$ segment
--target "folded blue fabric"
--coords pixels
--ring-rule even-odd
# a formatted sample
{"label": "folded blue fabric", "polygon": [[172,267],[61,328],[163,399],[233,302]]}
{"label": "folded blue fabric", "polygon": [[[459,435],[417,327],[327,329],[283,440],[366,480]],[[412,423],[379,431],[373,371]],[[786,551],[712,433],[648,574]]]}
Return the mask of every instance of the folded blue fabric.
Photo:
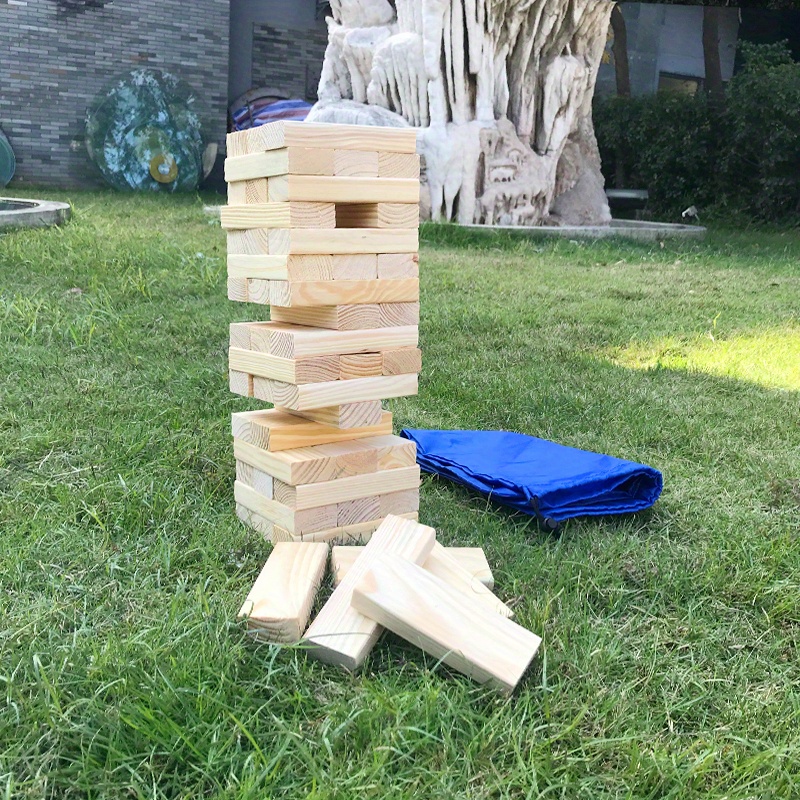
{"label": "folded blue fabric", "polygon": [[440,430],[403,429],[401,435],[417,444],[417,461],[424,471],[438,474],[488,495],[491,499],[529,514],[559,522],[573,517],[618,514],[640,511],[653,505],[661,493],[663,482],[661,473],[654,468],[610,456],[577,449],[522,434],[502,431]]}

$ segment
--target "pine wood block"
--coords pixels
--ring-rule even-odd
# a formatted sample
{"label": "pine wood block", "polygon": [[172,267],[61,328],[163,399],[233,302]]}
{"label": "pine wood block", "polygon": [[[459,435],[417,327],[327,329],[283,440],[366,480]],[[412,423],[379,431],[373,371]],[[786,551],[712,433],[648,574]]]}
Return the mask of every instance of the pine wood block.
{"label": "pine wood block", "polygon": [[327,544],[281,542],[275,545],[239,612],[238,618],[247,620],[248,627],[259,639],[279,643],[289,643],[299,641],[307,625],[313,602],[325,572],[328,555]]}
{"label": "pine wood block", "polygon": [[397,436],[387,436],[373,437],[368,440],[371,447],[377,448],[377,470],[395,469],[410,466],[416,463],[416,445],[413,441]]}
{"label": "pine wood block", "polygon": [[336,224],[335,204],[320,202],[265,202],[246,205],[233,205],[223,206],[220,211],[221,228],[228,230],[245,230],[259,228],[334,228]]}
{"label": "pine wood block", "polygon": [[227,295],[229,300],[236,302],[248,302],[248,283],[247,279],[233,278],[227,278]]}
{"label": "pine wood block", "polygon": [[337,505],[333,503],[308,509],[294,509],[274,499],[260,493],[246,484],[236,481],[234,485],[234,498],[237,503],[285,529],[294,535],[314,532],[336,527],[337,521]]}
{"label": "pine wood block", "polygon": [[[458,547],[445,547],[446,552],[458,562],[460,566],[468,572],[474,580],[479,580],[487,589],[492,589],[494,585],[494,579],[482,548]],[[350,568],[363,551],[363,547],[356,545],[336,545],[331,552],[331,570],[335,584],[339,583]],[[428,565],[431,559],[430,555],[423,564],[423,568],[428,569]],[[440,576],[443,580],[447,581],[444,576]]]}
{"label": "pine wood block", "polygon": [[390,412],[382,412],[380,421],[376,424],[344,430],[331,425],[314,422],[292,414],[285,413],[275,409],[232,413],[232,431],[233,437],[261,449],[273,452],[307,447],[336,442],[348,441],[390,434],[392,430],[392,416]]}
{"label": "pine wood block", "polygon": [[419,256],[415,253],[383,253],[376,256],[377,266],[378,278],[389,279],[395,279],[419,277]]}
{"label": "pine wood block", "polygon": [[227,190],[227,200],[229,205],[236,206],[247,204],[259,204],[268,202],[268,178],[257,178],[259,179],[238,181],[228,183]]}
{"label": "pine wood block", "polygon": [[368,203],[336,204],[335,223],[337,228],[417,228],[419,224],[419,206],[418,202],[410,203],[401,203],[384,202],[382,203]]}
{"label": "pine wood block", "polygon": [[233,132],[226,135],[226,154],[229,158],[247,154],[247,138],[243,134],[246,132]]}
{"label": "pine wood block", "polygon": [[246,181],[235,181],[237,182],[232,182],[227,185],[227,202],[231,205],[241,205],[247,203],[246,185]]}
{"label": "pine wood block", "polygon": [[332,256],[333,280],[374,280],[378,278],[378,270],[377,266],[378,258],[377,254],[371,253],[339,255]]}
{"label": "pine wood block", "polygon": [[[243,278],[284,281],[321,281],[334,279],[334,257],[327,255],[271,255],[264,253],[260,254],[230,254],[227,258],[228,276],[234,278]],[[377,263],[377,256],[373,255],[372,259]],[[352,258],[345,256],[340,256],[336,258]],[[377,277],[377,264],[376,274],[369,277]]]}
{"label": "pine wood block", "polygon": [[246,279],[247,287],[247,302],[263,305],[268,305],[270,301],[270,293],[271,281],[256,279]]}
{"label": "pine wood block", "polygon": [[245,462],[237,460],[236,465],[236,480],[249,486],[261,494],[270,499],[274,499],[274,480],[273,476],[264,471]]}
{"label": "pine wood block", "polygon": [[230,323],[229,327],[230,339],[230,346],[249,350],[251,346],[250,334],[252,323]]}
{"label": "pine wood block", "polygon": [[379,352],[373,353],[364,353],[343,355],[339,357],[339,379],[344,380],[383,375],[383,354]]}
{"label": "pine wood block", "polygon": [[268,152],[250,152],[237,155],[228,155],[225,162],[225,180],[230,184],[248,180],[269,178],[289,174],[316,176],[332,176],[334,172],[334,150],[327,148],[309,148],[289,147],[272,150]]}
{"label": "pine wood block", "polygon": [[416,395],[418,390],[418,378],[415,374],[354,379],[345,381],[339,380],[299,385],[256,376],[253,382],[254,397],[289,410],[306,411],[404,396]]}
{"label": "pine wood block", "polygon": [[289,359],[255,351],[231,347],[229,351],[229,369],[247,373],[253,376],[265,377],[298,385],[336,380],[340,377],[339,356],[319,356],[296,359]]}
{"label": "pine wood block", "polygon": [[348,574],[336,588],[307,630],[303,640],[311,646],[310,654],[328,663],[339,664],[350,670],[355,670],[362,664],[381,632],[381,626],[352,607],[353,592],[383,555],[393,559],[407,559],[413,563],[421,563],[427,558],[435,541],[435,530],[398,517],[388,516],[373,534],[363,553]]}
{"label": "pine wood block", "polygon": [[422,366],[422,352],[417,348],[412,347],[389,350],[382,352],[382,375],[395,375],[413,373],[420,373]]}
{"label": "pine wood block", "polygon": [[252,255],[269,254],[269,229],[263,228],[256,228],[247,230],[232,230],[227,232],[227,253],[230,255]]}
{"label": "pine wood block", "polygon": [[[273,479],[273,495],[275,500],[293,509],[304,510],[330,504],[362,499],[367,497],[376,498],[380,495],[411,489],[418,489],[420,482],[420,469],[418,465],[413,466],[340,478],[335,480],[293,486],[277,479]],[[376,512],[367,519],[380,516],[376,500]]]}
{"label": "pine wood block", "polygon": [[407,326],[361,330],[322,330],[318,327],[302,326],[271,321],[266,323],[252,323],[250,329],[251,349],[288,358],[327,355],[341,355],[401,349],[407,347],[416,347],[418,340],[418,326]]}
{"label": "pine wood block", "polygon": [[420,495],[419,488],[415,488],[384,494],[379,497],[380,508],[380,512],[379,516],[386,516],[392,514],[406,513],[419,510]]}
{"label": "pine wood block", "polygon": [[[374,532],[383,522],[383,518],[368,521],[295,536],[283,528],[251,514],[247,519],[240,517],[244,522],[260,532],[271,541],[305,541],[324,542],[332,544],[350,544],[357,543],[362,544],[368,542]],[[415,512],[407,514],[397,515],[405,519],[416,521],[419,515]]]}
{"label": "pine wood block", "polygon": [[229,388],[232,393],[247,397],[253,397],[254,386],[253,385],[253,376],[245,372],[229,369]]}
{"label": "pine wood block", "polygon": [[419,180],[413,179],[365,177],[340,177],[312,176],[288,174],[282,176],[270,177],[268,186],[269,200],[273,202],[300,201],[323,203],[374,203],[389,202],[415,204],[419,204],[420,188]]}
{"label": "pine wood block", "polygon": [[393,229],[359,228],[323,229],[308,228],[296,230],[290,228],[278,229],[255,229],[266,233],[267,246],[263,244],[264,236],[244,237],[242,242],[237,240],[233,246],[237,249],[230,250],[230,232],[228,252],[265,253],[276,255],[303,254],[318,254],[333,255],[395,253],[416,253],[418,249],[418,229],[412,228]]}
{"label": "pine wood block", "polygon": [[381,303],[414,302],[419,299],[419,282],[416,277],[397,280],[347,280],[294,282],[286,281],[270,281],[270,304],[283,307],[332,306],[343,304],[355,305]]}
{"label": "pine wood block", "polygon": [[378,154],[378,177],[385,177],[410,178],[420,179],[420,156],[410,153],[396,153],[382,152]]}
{"label": "pine wood block", "polygon": [[[362,150],[334,150],[334,176],[369,177],[377,178],[379,170],[379,157],[377,152]],[[394,178],[403,176],[390,176]]]}
{"label": "pine wood block", "polygon": [[366,497],[342,502],[337,505],[337,526],[341,527],[356,524],[378,518],[379,514],[379,502],[377,497]]}
{"label": "pine wood block", "polygon": [[399,328],[419,325],[419,302],[414,302],[395,303],[345,304],[333,306],[299,307],[290,308],[281,306],[274,306],[271,310],[271,317],[273,321],[309,327],[315,327],[338,331],[352,331],[382,328]]}
{"label": "pine wood block", "polygon": [[[352,585],[350,597],[353,609],[419,647],[429,654],[481,683],[487,683],[506,693],[513,691],[536,654],[541,643],[539,637],[489,608],[479,600],[454,588],[409,559],[399,558],[393,553],[380,552],[359,571],[359,576],[354,582],[350,579],[366,556],[366,549],[339,586]],[[313,635],[316,619],[305,634],[306,641]]]}
{"label": "pine wood block", "polygon": [[404,303],[382,303],[378,305],[379,327],[389,327],[411,325],[419,325],[419,302],[406,302]]}
{"label": "pine wood block", "polygon": [[322,424],[330,425],[344,429],[360,428],[366,426],[377,424],[384,413],[380,401],[370,401],[366,402],[342,404],[335,406],[303,410],[282,409],[288,412]]}

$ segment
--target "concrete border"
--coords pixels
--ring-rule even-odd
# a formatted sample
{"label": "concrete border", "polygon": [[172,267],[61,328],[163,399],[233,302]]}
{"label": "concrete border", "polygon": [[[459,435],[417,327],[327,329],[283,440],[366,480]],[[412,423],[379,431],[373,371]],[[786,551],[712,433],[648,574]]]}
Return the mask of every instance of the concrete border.
{"label": "concrete border", "polygon": [[0,228],[45,227],[63,224],[71,218],[71,205],[62,202],[0,196],[0,202],[25,204],[26,206],[11,210],[0,210]]}
{"label": "concrete border", "polygon": [[609,226],[511,226],[463,225],[458,227],[489,233],[493,231],[506,231],[532,237],[553,238],[576,238],[597,239],[613,237],[620,237],[643,241],[658,241],[670,238],[678,238],[698,240],[705,238],[708,229],[702,226],[629,220],[612,220]]}

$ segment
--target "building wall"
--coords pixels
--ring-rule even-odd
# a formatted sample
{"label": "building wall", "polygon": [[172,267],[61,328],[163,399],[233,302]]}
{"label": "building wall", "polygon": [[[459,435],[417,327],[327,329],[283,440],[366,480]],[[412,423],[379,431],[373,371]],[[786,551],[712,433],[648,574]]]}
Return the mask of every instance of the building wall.
{"label": "building wall", "polygon": [[191,4],[178,0],[12,0],[7,3],[0,0],[0,125],[12,143],[17,161],[16,183],[35,183],[59,186],[103,185],[102,178],[87,156],[85,146],[85,112],[98,91],[112,79],[133,69],[148,67],[167,70],[187,81],[195,90],[206,108],[206,129],[210,140],[223,145],[227,121],[227,87],[229,20],[229,0],[194,0]]}

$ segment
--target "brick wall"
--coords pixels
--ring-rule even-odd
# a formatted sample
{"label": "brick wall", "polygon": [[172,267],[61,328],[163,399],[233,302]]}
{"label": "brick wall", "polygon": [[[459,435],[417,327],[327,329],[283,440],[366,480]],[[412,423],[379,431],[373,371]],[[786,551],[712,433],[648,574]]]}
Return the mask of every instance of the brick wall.
{"label": "brick wall", "polygon": [[187,81],[196,91],[207,108],[207,132],[211,140],[223,145],[226,128],[229,18],[229,0],[115,0],[0,0],[0,125],[12,143],[17,161],[16,184],[34,183],[58,186],[80,186],[103,185],[101,176],[89,159],[84,145],[86,109],[94,96],[109,80],[132,69],[148,67],[167,70]]}
{"label": "brick wall", "polygon": [[254,87],[267,87],[290,97],[315,101],[327,40],[327,28],[323,20],[319,20],[314,28],[302,30],[259,24],[253,26],[253,56],[252,77]]}

